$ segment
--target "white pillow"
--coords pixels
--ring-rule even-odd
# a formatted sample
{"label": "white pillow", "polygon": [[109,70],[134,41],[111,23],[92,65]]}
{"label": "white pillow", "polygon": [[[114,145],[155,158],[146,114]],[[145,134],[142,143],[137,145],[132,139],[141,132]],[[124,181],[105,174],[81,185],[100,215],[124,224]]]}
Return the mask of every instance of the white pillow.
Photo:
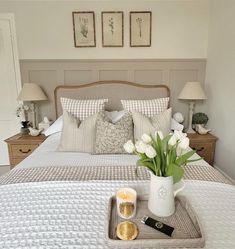
{"label": "white pillow", "polygon": [[[45,136],[49,136],[55,133],[60,132],[62,131],[63,125],[63,119],[61,115],[46,131],[44,131]],[[125,115],[125,111],[123,110],[121,111],[115,111],[109,112],[107,111],[105,112],[106,114],[112,122],[113,123],[115,124],[117,122]],[[171,121],[171,130],[174,130],[183,131],[184,126],[172,118]]]}
{"label": "white pillow", "polygon": [[49,128],[44,131],[45,136],[49,136],[55,133],[60,132],[62,131],[63,125],[63,119],[61,115]]}
{"label": "white pillow", "polygon": [[[62,131],[63,125],[63,119],[62,114],[48,129],[43,132],[46,135],[44,136],[49,136],[55,133],[60,132]],[[114,124],[118,122],[125,114],[125,111],[123,110],[121,111],[114,111],[110,112],[106,111],[105,112],[108,117]]]}
{"label": "white pillow", "polygon": [[105,113],[110,120],[111,120],[113,124],[117,123],[125,114],[125,110],[120,110],[122,111],[116,111],[108,112],[110,111],[105,111]]}
{"label": "white pillow", "polygon": [[60,99],[63,111],[66,111],[75,117],[80,119],[81,121],[88,117],[97,113],[105,110],[105,103],[109,100],[107,99],[93,99],[85,100],[77,99],[73,99],[61,97]]}
{"label": "white pillow", "polygon": [[150,118],[158,114],[167,110],[169,102],[169,97],[164,97],[166,98],[161,98],[149,100],[121,100],[122,105],[125,111],[136,111]]}

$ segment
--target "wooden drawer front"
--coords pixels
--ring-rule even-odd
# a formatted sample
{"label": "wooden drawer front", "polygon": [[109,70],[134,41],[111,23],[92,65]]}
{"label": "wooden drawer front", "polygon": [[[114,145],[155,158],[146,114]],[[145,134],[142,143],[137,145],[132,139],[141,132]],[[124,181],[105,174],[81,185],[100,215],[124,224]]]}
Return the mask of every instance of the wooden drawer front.
{"label": "wooden drawer front", "polygon": [[197,150],[195,151],[199,154],[200,153],[208,153],[212,152],[213,148],[213,144],[211,143],[190,143],[190,147],[195,150]]}
{"label": "wooden drawer front", "polygon": [[32,145],[11,145],[12,155],[14,157],[26,157],[34,151],[38,146],[39,145],[30,144]]}
{"label": "wooden drawer front", "polygon": [[197,151],[196,152],[196,153],[203,158],[204,158],[205,161],[212,165],[213,165],[213,161],[214,147],[214,143],[195,143],[191,142],[190,145],[191,148]]}

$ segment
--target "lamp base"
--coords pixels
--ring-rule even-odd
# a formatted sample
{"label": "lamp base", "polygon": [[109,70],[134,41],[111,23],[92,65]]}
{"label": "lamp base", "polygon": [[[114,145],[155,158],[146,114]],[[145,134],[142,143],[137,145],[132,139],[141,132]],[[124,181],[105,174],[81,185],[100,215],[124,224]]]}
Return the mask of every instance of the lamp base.
{"label": "lamp base", "polygon": [[32,122],[33,120],[32,124],[34,129],[38,128],[36,126],[36,104],[33,102],[31,102],[32,108],[33,119]]}
{"label": "lamp base", "polygon": [[196,133],[192,128],[192,118],[194,111],[194,106],[195,102],[193,101],[192,100],[189,104],[189,118],[188,122],[189,120],[188,124],[188,128],[186,132],[189,133]]}
{"label": "lamp base", "polygon": [[188,127],[187,131],[185,132],[188,133],[197,133],[191,128],[193,127]]}

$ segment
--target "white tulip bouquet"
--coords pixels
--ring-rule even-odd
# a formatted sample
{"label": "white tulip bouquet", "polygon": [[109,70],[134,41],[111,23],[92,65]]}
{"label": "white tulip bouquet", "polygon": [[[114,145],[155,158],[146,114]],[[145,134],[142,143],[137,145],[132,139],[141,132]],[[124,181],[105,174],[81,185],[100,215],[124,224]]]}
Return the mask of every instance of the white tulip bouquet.
{"label": "white tulip bouquet", "polygon": [[176,131],[164,137],[162,131],[157,131],[154,136],[152,135],[143,134],[140,140],[139,140],[134,144],[131,140],[127,141],[124,145],[124,149],[129,153],[133,153],[137,154],[140,158],[137,162],[137,167],[142,166],[146,167],[155,175],[163,177],[173,176],[174,183],[179,182],[183,176],[184,172],[183,166],[190,162],[198,161],[202,158],[200,158],[193,160],[188,159],[196,152],[194,150],[186,151],[189,146],[189,139],[186,133],[182,133],[181,131]]}

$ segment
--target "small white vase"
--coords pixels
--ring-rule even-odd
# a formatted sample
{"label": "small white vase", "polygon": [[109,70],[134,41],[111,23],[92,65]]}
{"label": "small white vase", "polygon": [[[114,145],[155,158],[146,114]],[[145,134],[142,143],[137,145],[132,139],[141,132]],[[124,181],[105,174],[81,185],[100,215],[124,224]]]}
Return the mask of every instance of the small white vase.
{"label": "small white vase", "polygon": [[184,182],[181,182],[184,184],[180,188],[175,191],[174,192],[173,178],[172,176],[166,177],[160,177],[155,175],[150,171],[151,178],[150,181],[150,190],[148,203],[148,207],[151,212],[155,215],[161,217],[167,217],[175,213],[175,203],[174,199],[177,193],[182,190],[185,186]]}

